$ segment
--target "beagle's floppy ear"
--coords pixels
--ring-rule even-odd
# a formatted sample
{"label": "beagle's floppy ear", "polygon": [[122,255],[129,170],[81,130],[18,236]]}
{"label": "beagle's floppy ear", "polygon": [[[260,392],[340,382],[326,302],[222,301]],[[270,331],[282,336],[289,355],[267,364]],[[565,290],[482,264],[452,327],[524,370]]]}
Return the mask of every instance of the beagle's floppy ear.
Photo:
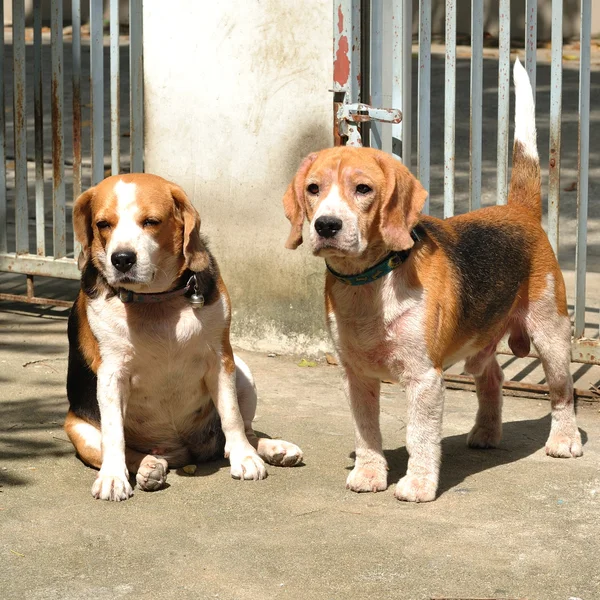
{"label": "beagle's floppy ear", "polygon": [[283,198],[283,203],[285,215],[291,224],[291,232],[284,246],[289,249],[295,249],[302,244],[302,229],[305,216],[304,199],[304,187],[307,174],[310,167],[317,157],[317,153],[312,153],[303,160],[297,172],[289,186]]}
{"label": "beagle's floppy ear", "polygon": [[81,244],[81,250],[77,260],[79,269],[82,271],[89,258],[91,245],[93,238],[93,233],[91,219],[91,202],[95,193],[95,188],[91,188],[80,195],[76,200],[73,206],[73,224],[76,240]]}
{"label": "beagle's floppy ear", "polygon": [[194,272],[201,272],[209,266],[209,255],[203,242],[200,235],[200,227],[201,221],[198,213],[191,203],[183,189],[176,185],[172,184],[170,186],[171,194],[176,206],[179,210],[183,221],[183,252],[186,267]]}
{"label": "beagle's floppy ear", "polygon": [[399,251],[408,249],[413,246],[414,242],[410,235],[411,231],[417,223],[428,193],[414,176],[400,161],[385,153],[377,151],[377,159],[385,175],[386,185],[383,197],[380,206],[380,231],[384,242],[389,249]]}

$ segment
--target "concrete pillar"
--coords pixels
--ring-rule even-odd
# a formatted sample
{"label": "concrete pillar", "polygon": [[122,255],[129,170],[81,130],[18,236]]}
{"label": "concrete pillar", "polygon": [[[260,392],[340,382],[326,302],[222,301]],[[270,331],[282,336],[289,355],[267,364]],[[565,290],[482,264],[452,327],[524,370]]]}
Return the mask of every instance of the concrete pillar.
{"label": "concrete pillar", "polygon": [[332,145],[332,3],[327,0],[256,0],[207,2],[194,0],[144,0],[145,171],[158,174],[181,184],[200,212],[204,231],[216,256],[233,301],[233,341],[245,347],[290,352],[315,352],[328,346],[324,325],[323,294],[324,265],[303,247],[293,252],[283,248],[289,228],[282,209],[282,196],[302,158],[310,152]]}

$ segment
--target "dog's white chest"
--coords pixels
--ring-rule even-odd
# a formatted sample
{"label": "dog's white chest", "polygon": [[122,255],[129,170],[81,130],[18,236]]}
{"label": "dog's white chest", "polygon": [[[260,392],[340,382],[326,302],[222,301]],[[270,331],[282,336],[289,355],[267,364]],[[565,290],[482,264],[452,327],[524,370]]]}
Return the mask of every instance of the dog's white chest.
{"label": "dog's white chest", "polygon": [[[346,357],[346,362],[366,375],[372,377],[399,380],[423,368],[423,364],[428,362],[423,328],[424,314],[424,292],[420,290],[402,291],[392,285],[393,279],[389,278],[372,293],[359,291],[360,297],[355,297],[348,303],[349,297],[336,299],[337,310],[329,316],[331,335],[342,358]],[[346,295],[354,293],[350,291]]]}
{"label": "dog's white chest", "polygon": [[98,341],[103,362],[110,362],[114,369],[127,378],[130,390],[127,412],[136,412],[139,405],[147,413],[151,412],[151,406],[158,407],[162,404],[179,407],[178,412],[186,413],[185,404],[190,403],[190,410],[196,410],[207,394],[202,382],[208,366],[210,354],[220,347],[221,327],[216,326],[223,323],[221,302],[196,310],[183,299],[147,310],[143,307],[126,306],[117,298],[89,302],[88,317],[93,333]]}

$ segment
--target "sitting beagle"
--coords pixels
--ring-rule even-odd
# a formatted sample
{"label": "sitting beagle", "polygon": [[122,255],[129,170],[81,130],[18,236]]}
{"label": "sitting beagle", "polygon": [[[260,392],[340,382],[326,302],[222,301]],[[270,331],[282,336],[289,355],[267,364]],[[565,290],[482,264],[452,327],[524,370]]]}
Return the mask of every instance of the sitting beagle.
{"label": "sitting beagle", "polygon": [[247,365],[233,354],[229,339],[231,309],[228,294],[214,259],[200,233],[200,217],[181,188],[155,175],[134,174],[110,177],[81,195],[74,204],[73,215],[76,236],[82,247],[78,263],[82,272],[81,288],[68,322],[69,352],[67,391],[70,407],[64,427],[83,462],[100,470],[91,490],[95,498],[120,502],[133,495],[128,473],[137,473],[136,480],[141,490],[155,490],[164,486],[168,467],[179,467],[224,455],[229,458],[233,478],[257,480],[267,477],[264,461],[274,465],[293,466],[303,460],[300,448],[286,441],[257,438],[252,428],[257,399],[253,380]]}
{"label": "sitting beagle", "polygon": [[494,206],[444,220],[420,214],[428,193],[401,162],[380,151],[364,148],[338,147],[311,154],[304,160],[282,200],[292,228],[286,247],[293,249],[302,243],[303,219],[310,221],[310,243],[313,254],[326,259],[325,303],[329,330],[343,369],[345,389],[355,421],[356,462],[347,480],[347,488],[359,492],[386,490],[388,481],[379,423],[380,380],[404,380],[408,402],[406,444],[409,455],[407,473],[396,485],[395,495],[399,500],[421,502],[434,500],[438,486],[444,392],[443,369],[466,357],[465,370],[475,377],[479,410],[466,442],[473,448],[495,447],[501,439],[502,372],[496,358],[496,345],[507,332],[514,355],[527,356],[532,342],[541,357],[550,391],[553,418],[545,453],[558,458],[582,456],[582,444],[575,418],[570,362],[571,334],[563,277],[541,223],[541,178],[536,142],[534,101],[528,76],[518,60],[515,65],[516,115],[512,178],[507,206]]}

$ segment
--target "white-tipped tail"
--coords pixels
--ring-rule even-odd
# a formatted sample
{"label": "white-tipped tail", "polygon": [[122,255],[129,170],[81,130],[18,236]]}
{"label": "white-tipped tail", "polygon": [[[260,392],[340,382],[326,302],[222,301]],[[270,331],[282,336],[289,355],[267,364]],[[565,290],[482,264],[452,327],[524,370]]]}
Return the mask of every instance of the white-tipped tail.
{"label": "white-tipped tail", "polygon": [[515,142],[520,141],[525,154],[539,161],[537,148],[535,118],[535,103],[529,77],[525,69],[517,58],[515,62],[513,74],[515,87],[515,131],[514,136]]}

